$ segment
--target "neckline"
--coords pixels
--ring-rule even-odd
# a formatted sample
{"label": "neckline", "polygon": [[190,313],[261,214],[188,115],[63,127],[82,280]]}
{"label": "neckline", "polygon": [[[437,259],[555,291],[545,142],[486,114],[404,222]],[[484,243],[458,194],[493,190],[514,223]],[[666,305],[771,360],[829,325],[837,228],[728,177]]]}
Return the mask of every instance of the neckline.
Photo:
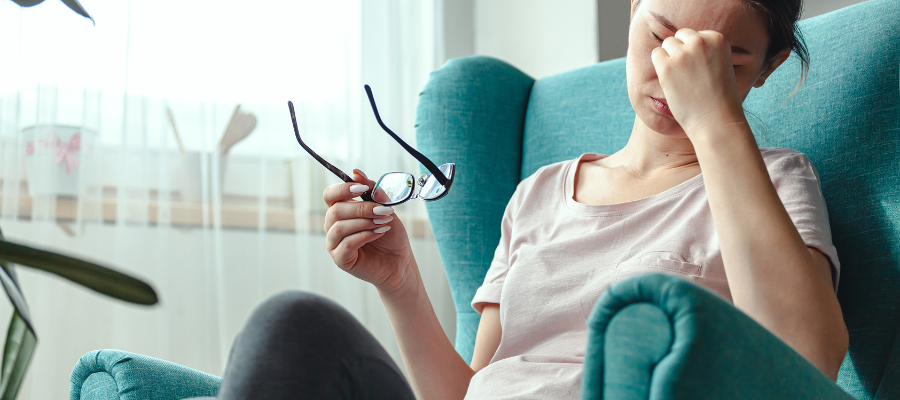
{"label": "neckline", "polygon": [[615,216],[639,211],[653,204],[703,184],[702,172],[695,176],[673,187],[655,195],[636,200],[620,203],[596,205],[590,205],[577,202],[574,198],[574,180],[576,169],[582,161],[590,162],[605,158],[609,155],[594,153],[584,153],[572,161],[566,169],[565,181],[563,193],[567,207],[575,213],[584,216]]}

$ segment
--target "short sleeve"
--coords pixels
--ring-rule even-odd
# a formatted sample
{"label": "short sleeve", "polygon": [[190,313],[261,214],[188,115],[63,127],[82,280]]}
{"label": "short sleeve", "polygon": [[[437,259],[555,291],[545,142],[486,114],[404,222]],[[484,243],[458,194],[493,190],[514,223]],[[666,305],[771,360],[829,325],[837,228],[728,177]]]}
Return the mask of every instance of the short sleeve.
{"label": "short sleeve", "polygon": [[820,183],[818,172],[807,156],[801,153],[787,149],[777,149],[779,154],[772,155],[772,160],[766,163],[775,188],[786,210],[793,222],[805,244],[820,251],[829,259],[832,265],[834,290],[837,292],[840,274],[840,264],[836,249],[833,245],[827,209]]}
{"label": "short sleeve", "polygon": [[485,303],[500,303],[500,298],[501,292],[505,278],[509,269],[509,256],[511,239],[513,224],[514,206],[516,195],[515,193],[507,205],[501,223],[501,237],[493,258],[482,285],[477,290],[472,300],[471,305],[474,310],[481,314]]}

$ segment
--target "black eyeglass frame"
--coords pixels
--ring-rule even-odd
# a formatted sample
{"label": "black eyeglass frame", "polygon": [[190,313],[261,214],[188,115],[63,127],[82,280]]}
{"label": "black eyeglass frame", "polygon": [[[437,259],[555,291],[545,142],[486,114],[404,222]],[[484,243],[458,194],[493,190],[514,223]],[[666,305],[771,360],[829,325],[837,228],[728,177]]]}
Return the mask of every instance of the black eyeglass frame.
{"label": "black eyeglass frame", "polygon": [[[411,155],[424,165],[431,175],[435,177],[444,189],[442,193],[433,198],[419,197],[417,192],[416,197],[424,201],[435,201],[444,197],[449,191],[455,177],[455,163],[450,163],[449,179],[448,179],[432,161],[410,146],[386,126],[383,122],[377,109],[370,87],[366,84],[364,86],[369,100],[377,121],[382,128],[393,138]],[[303,142],[300,136],[294,108],[292,102],[288,101],[289,108],[296,140],[307,152],[323,166],[345,182],[351,183],[355,182],[352,178],[317,154]],[[375,202],[384,205],[396,205],[407,201],[413,197],[413,189],[406,198],[396,202],[388,203],[382,203],[374,200],[371,194],[375,187],[360,195],[362,200]],[[424,174],[415,181],[421,186],[419,193],[423,189],[429,174]],[[393,173],[409,173],[399,171],[383,174],[376,183],[376,188],[384,176]]]}

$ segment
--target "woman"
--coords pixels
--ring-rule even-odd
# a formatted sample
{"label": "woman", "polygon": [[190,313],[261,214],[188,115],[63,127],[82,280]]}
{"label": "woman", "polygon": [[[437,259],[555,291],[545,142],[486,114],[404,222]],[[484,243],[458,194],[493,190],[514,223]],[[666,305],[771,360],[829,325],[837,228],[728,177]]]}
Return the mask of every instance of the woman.
{"label": "woman", "polygon": [[800,14],[800,0],[638,0],[632,6],[626,69],[629,99],[637,115],[628,145],[613,155],[583,154],[580,158],[545,166],[520,183],[505,212],[500,243],[484,282],[471,304],[481,315],[471,366],[458,355],[440,327],[422,283],[403,223],[388,208],[369,202],[350,201],[375,183],[356,170],[356,184],[340,183],[325,189],[327,248],[338,267],[376,286],[390,317],[413,389],[377,342],[349,314],[331,301],[305,293],[285,293],[260,306],[236,342],[219,396],[223,398],[293,398],[300,394],[314,398],[349,397],[413,399],[413,392],[421,399],[578,398],[586,334],[586,317],[601,292],[616,280],[646,271],[648,263],[690,279],[725,298],[784,341],[834,380],[848,346],[848,335],[835,294],[839,266],[815,169],[804,155],[787,149],[757,147],[741,106],[752,87],[761,87],[770,74],[795,50],[807,68],[805,49],[795,27]]}

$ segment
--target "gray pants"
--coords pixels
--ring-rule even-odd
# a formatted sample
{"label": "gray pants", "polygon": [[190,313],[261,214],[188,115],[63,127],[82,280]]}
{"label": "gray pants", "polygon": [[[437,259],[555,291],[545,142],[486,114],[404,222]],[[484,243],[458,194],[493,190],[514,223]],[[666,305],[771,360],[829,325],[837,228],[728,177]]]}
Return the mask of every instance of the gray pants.
{"label": "gray pants", "polygon": [[401,371],[381,345],[346,309],[326,298],[309,292],[291,291],[273,296],[256,308],[234,342],[218,395],[222,400],[252,399],[416,399]]}

